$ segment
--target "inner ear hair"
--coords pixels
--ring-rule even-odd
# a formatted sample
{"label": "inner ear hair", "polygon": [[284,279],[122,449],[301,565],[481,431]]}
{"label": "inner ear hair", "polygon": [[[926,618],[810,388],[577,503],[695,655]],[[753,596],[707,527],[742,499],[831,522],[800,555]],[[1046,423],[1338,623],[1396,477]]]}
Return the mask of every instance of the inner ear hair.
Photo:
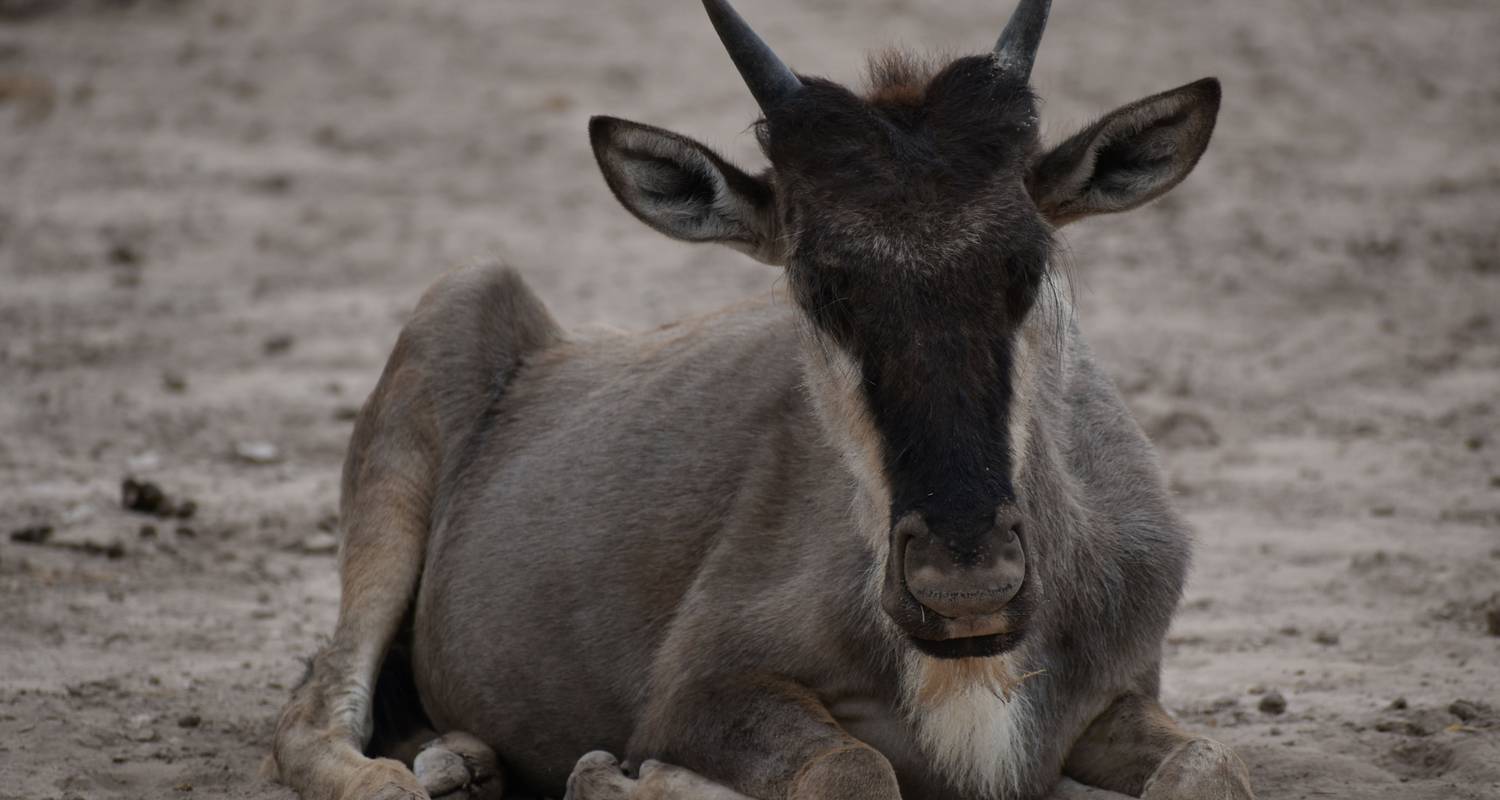
{"label": "inner ear hair", "polygon": [[1043,155],[1031,168],[1026,183],[1035,203],[1050,222],[1059,226],[1086,216],[1129,210],[1157,198],[1184,180],[1204,153],[1213,131],[1222,92],[1216,79],[1208,78],[1149,97],[1115,110]]}
{"label": "inner ear hair", "polygon": [[738,169],[709,148],[689,138],[663,129],[611,117],[594,117],[590,122],[590,136],[596,159],[608,185],[621,204],[641,221],[672,238],[694,242],[716,242],[734,247],[771,263],[773,195],[767,183]]}

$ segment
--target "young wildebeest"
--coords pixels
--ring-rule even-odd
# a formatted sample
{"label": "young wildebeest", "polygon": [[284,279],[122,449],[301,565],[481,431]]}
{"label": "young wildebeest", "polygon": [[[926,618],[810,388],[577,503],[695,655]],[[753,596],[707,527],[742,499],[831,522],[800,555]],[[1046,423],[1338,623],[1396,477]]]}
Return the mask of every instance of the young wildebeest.
{"label": "young wildebeest", "polygon": [[[1162,642],[1188,567],[1189,533],[1170,507],[1151,449],[1078,335],[1054,261],[1054,229],[1087,215],[1132,209],[1184,179],[1208,144],[1221,94],[1211,78],[1122,107],[1051,150],[1041,147],[1029,74],[1048,11],[1047,0],[1023,0],[993,52],[930,69],[900,57],[877,59],[867,95],[790,71],[722,0],[705,0],[712,23],[765,115],[755,129],[771,167],[751,176],[687,137],[620,119],[594,118],[590,138],[609,187],[630,212],[672,238],[724,243],[785,269],[792,302],[751,304],[640,335],[567,338],[514,273],[494,268],[448,275],[423,298],[356,425],[343,479],[342,602],[337,631],[280,718],[273,757],[281,778],[310,798],[497,796],[507,788],[591,800],[606,798],[1039,798],[1066,775],[1087,784],[1162,800],[1251,797],[1244,765],[1227,748],[1179,729],[1157,701]],[[420,703],[404,730],[397,720],[404,682]]]}

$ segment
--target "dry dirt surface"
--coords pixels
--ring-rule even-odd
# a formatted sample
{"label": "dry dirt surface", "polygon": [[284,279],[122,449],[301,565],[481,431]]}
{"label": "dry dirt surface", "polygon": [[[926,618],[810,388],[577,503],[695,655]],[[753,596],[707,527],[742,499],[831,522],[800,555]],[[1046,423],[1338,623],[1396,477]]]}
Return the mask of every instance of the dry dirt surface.
{"label": "dry dirt surface", "polygon": [[[777,273],[731,252],[669,243],[618,209],[595,171],[584,130],[589,114],[613,113],[689,132],[753,164],[752,104],[693,0],[528,1],[514,0],[0,0],[0,798],[291,797],[257,777],[278,708],[334,617],[337,471],[353,417],[418,293],[447,267],[497,257],[518,266],[564,321],[644,328],[776,288]],[[1493,1],[1059,0],[1035,74],[1052,140],[1115,105],[1210,74],[1223,78],[1226,99],[1215,140],[1195,174],[1164,201],[1131,215],[1084,222],[1067,231],[1082,326],[1161,449],[1176,494],[1200,536],[1196,567],[1166,653],[1164,698],[1189,726],[1238,747],[1263,798],[1500,798],[1500,122],[1500,6]],[[746,11],[799,70],[857,82],[864,50],[894,43],[972,52],[989,46],[1009,10],[1001,0],[745,0]],[[125,478],[152,483],[131,493],[136,512],[121,507]]]}

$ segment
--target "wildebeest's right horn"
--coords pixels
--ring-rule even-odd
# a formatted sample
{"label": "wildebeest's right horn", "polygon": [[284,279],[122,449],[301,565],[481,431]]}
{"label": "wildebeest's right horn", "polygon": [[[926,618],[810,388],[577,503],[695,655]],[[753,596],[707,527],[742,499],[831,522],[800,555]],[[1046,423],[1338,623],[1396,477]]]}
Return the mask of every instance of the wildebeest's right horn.
{"label": "wildebeest's right horn", "polygon": [[718,35],[763,112],[779,101],[795,93],[803,87],[800,79],[793,73],[725,0],[703,0],[705,8]]}
{"label": "wildebeest's right horn", "polygon": [[1021,0],[995,46],[995,56],[1002,69],[1017,74],[1023,80],[1028,80],[1045,27],[1050,9],[1050,0]]}

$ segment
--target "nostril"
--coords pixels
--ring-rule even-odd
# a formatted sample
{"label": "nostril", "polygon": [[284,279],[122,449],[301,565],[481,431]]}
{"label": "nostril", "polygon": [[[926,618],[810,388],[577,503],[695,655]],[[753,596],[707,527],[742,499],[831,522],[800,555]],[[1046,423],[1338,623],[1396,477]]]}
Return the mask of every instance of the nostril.
{"label": "nostril", "polygon": [[997,507],[994,522],[994,528],[1005,533],[1001,534],[1007,539],[1019,535],[1022,523],[1022,516],[1020,510],[1014,502],[1008,502]]}

